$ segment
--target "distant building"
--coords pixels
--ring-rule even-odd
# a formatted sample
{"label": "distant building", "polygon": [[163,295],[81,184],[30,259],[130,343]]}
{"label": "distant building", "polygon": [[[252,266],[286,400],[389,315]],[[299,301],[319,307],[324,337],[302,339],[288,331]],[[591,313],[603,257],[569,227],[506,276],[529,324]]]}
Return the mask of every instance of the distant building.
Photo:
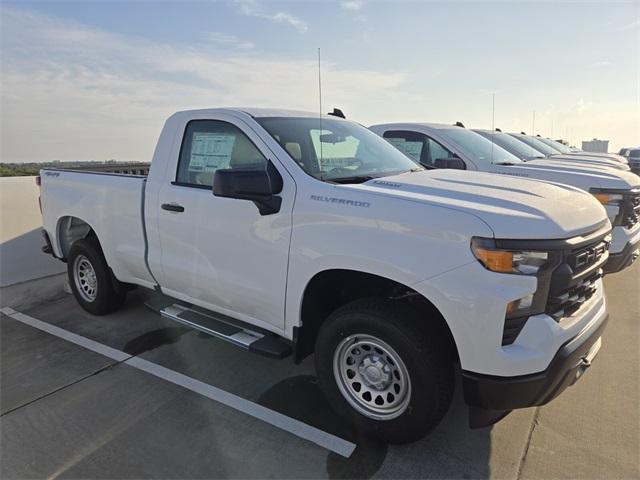
{"label": "distant building", "polygon": [[593,140],[587,141],[582,141],[582,150],[586,152],[604,153],[608,153],[608,148],[609,140],[599,140],[594,138]]}

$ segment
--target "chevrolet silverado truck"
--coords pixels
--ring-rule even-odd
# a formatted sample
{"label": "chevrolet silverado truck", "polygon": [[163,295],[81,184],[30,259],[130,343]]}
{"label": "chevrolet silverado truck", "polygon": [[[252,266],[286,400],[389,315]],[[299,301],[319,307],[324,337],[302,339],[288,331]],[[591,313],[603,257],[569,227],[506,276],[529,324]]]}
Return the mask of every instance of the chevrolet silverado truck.
{"label": "chevrolet silverado truck", "polygon": [[555,141],[538,136],[528,135],[523,132],[519,133],[507,133],[526,144],[542,151],[548,156],[553,158],[562,159],[560,158],[570,159],[577,156],[588,159],[607,160],[619,163],[628,167],[628,162],[626,158],[618,154],[612,153],[587,152],[573,149]]}
{"label": "chevrolet silverado truck", "polygon": [[628,267],[640,256],[640,177],[628,171],[623,171],[596,165],[589,165],[571,162],[559,162],[546,159],[522,160],[480,134],[458,125],[451,125],[427,123],[395,123],[371,126],[371,130],[379,134],[407,155],[428,168],[451,168],[472,170],[539,180],[575,186],[589,192],[604,205],[613,228],[609,260],[604,268],[604,273],[616,273]]}
{"label": "chevrolet silverado truck", "polygon": [[539,145],[543,139],[535,137],[537,149],[533,144],[526,143],[519,139],[509,134],[494,130],[478,129],[471,130],[481,135],[509,152],[522,160],[546,159],[550,161],[555,161],[567,164],[573,164],[577,163],[587,167],[591,166],[600,167],[609,167],[617,170],[630,171],[630,167],[626,164],[613,159],[581,155],[569,155],[550,153],[552,148],[545,144]]}
{"label": "chevrolet silverado truck", "polygon": [[165,122],[147,177],[50,169],[41,170],[41,201],[46,251],[67,263],[70,286],[79,304],[89,312],[101,316],[121,307],[132,284],[157,291],[147,304],[165,317],[259,354],[280,358],[291,356],[298,362],[313,353],[320,386],[334,410],[367,434],[393,443],[418,440],[436,426],[450,406],[456,377],[461,375],[472,427],[492,424],[514,409],[546,404],[579,378],[599,351],[607,314],[601,271],[608,259],[611,226],[604,208],[593,196],[577,188],[483,173],[425,169],[360,124],[338,118],[294,111],[262,109],[207,109],[175,113]]}

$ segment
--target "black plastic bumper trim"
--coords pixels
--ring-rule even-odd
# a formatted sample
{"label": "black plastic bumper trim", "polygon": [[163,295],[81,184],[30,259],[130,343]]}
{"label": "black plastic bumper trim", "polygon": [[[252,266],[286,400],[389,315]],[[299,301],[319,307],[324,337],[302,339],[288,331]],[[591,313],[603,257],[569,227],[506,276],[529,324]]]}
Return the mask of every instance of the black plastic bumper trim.
{"label": "black plastic bumper trim", "polygon": [[605,275],[607,274],[616,273],[624,269],[633,264],[640,254],[640,239],[634,243],[628,242],[625,246],[622,252],[615,254],[610,254],[609,258],[603,269]]}
{"label": "black plastic bumper trim", "polygon": [[45,243],[46,244],[41,247],[42,252],[46,254],[51,255],[53,258],[66,262],[66,258],[62,257],[57,257],[54,252],[50,238],[48,234],[45,229],[41,229],[41,233],[44,239]]}
{"label": "black plastic bumper trim", "polygon": [[591,348],[602,334],[608,320],[608,313],[598,326],[589,335],[578,335],[564,344],[558,351],[545,371],[534,374],[512,377],[503,377],[480,374],[466,371],[462,372],[463,387],[465,401],[469,406],[496,411],[504,411],[546,404],[575,382],[579,374],[589,366],[582,361]]}

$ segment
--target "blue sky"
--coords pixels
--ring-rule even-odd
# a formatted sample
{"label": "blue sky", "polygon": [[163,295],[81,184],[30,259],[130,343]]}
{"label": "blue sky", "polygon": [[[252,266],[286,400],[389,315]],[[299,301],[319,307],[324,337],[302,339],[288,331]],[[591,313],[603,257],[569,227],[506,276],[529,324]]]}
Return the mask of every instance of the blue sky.
{"label": "blue sky", "polygon": [[392,2],[351,0],[331,2],[238,0],[210,2],[108,2],[6,2],[0,7],[2,68],[2,161],[100,159],[149,160],[163,120],[175,110],[229,105],[264,106],[317,109],[316,48],[322,47],[324,110],[339,105],[349,117],[366,124],[390,121],[463,122],[470,127],[491,127],[491,94],[496,93],[496,125],[505,130],[532,131],[535,110],[535,133],[571,139],[574,143],[595,137],[611,139],[611,148],[640,143],[640,2]]}

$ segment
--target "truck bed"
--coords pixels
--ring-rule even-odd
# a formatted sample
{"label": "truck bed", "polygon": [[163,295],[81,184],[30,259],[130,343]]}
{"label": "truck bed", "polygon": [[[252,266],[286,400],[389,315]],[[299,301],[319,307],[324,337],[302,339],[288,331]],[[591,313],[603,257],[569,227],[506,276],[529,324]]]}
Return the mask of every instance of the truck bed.
{"label": "truck bed", "polygon": [[152,286],[153,280],[146,267],[145,259],[146,247],[146,238],[143,213],[146,176],[102,171],[54,169],[44,169],[40,171],[41,183],[41,203],[45,229],[51,241],[54,254],[61,259],[65,257],[70,243],[75,236],[91,228],[99,239],[106,259],[118,280]]}

